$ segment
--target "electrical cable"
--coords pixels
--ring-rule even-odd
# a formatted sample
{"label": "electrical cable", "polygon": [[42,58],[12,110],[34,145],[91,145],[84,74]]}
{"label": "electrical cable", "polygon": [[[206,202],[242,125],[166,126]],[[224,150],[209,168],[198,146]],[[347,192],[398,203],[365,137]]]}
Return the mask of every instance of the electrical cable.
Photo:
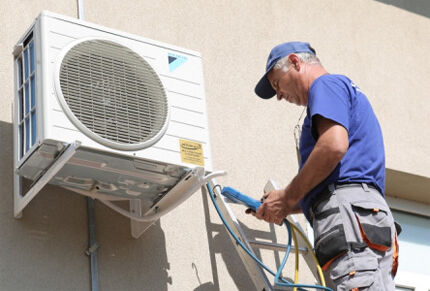
{"label": "electrical cable", "polygon": [[[311,252],[313,258],[316,263],[319,275],[322,276],[320,279],[322,284],[325,285],[325,284],[321,269],[315,255],[312,251],[312,248],[309,243],[305,235],[294,224],[290,224],[288,220],[286,219],[283,220],[286,226],[288,233],[288,242],[283,260],[279,268],[276,273],[272,270],[253,254],[242,242],[236,235],[233,231],[223,215],[222,214],[216,201],[215,196],[208,181],[206,185],[209,195],[214,206],[220,218],[224,224],[227,230],[241,248],[258,264],[265,270],[269,273],[275,277],[275,285],[295,288],[299,288],[299,290],[305,290],[301,288],[322,289],[320,290],[334,291],[327,287],[319,285],[314,285],[291,283],[286,279],[281,277],[281,273],[284,268],[288,258],[291,248],[291,239],[292,241],[291,227],[301,235],[308,247]],[[298,252],[297,245],[296,247],[296,252]]]}

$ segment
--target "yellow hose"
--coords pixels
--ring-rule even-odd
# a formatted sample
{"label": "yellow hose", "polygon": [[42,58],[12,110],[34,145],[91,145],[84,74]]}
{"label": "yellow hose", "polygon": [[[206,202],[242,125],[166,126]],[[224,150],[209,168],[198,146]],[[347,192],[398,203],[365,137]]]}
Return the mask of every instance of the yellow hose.
{"label": "yellow hose", "polygon": [[[295,249],[295,271],[294,280],[294,284],[298,284],[299,274],[299,248],[297,240],[297,237],[295,232],[295,228],[292,228],[291,231]],[[294,286],[293,291],[297,291],[297,287],[295,287]]]}
{"label": "yellow hose", "polygon": [[[326,287],[326,285],[323,273],[315,254],[313,251],[312,247],[305,234],[303,234],[301,230],[293,223],[290,223],[291,227],[292,225],[293,234],[296,230],[303,239],[309,252],[310,252],[314,261],[315,265],[317,269],[318,274],[320,278],[320,282],[322,286]],[[294,233],[293,235],[293,241],[294,239]],[[296,242],[294,242],[294,243],[296,247]],[[299,251],[296,251],[296,255],[298,252]]]}

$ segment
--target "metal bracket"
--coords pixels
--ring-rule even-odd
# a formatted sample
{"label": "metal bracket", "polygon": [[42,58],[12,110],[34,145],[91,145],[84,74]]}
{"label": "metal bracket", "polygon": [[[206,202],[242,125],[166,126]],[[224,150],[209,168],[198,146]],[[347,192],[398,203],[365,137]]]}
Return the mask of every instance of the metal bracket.
{"label": "metal bracket", "polygon": [[97,251],[100,246],[96,243],[92,245],[91,246],[91,247],[85,251],[85,254],[89,256],[93,253]]}
{"label": "metal bracket", "polygon": [[40,191],[64,166],[73,156],[76,152],[81,143],[79,141],[75,141],[75,142],[68,145],[66,150],[56,158],[55,162],[50,166],[47,170],[31,187],[23,196],[22,189],[22,178],[14,171],[14,214],[15,218],[22,218],[22,211],[30,202]]}
{"label": "metal bracket", "polygon": [[[138,238],[151,226],[156,222],[156,220],[150,221],[149,222],[137,221],[133,219],[130,219],[131,234],[133,238],[137,239]],[[142,211],[141,200],[137,199],[133,199],[135,200],[130,200],[129,204],[130,206],[130,211],[134,214],[140,216],[142,216]]]}

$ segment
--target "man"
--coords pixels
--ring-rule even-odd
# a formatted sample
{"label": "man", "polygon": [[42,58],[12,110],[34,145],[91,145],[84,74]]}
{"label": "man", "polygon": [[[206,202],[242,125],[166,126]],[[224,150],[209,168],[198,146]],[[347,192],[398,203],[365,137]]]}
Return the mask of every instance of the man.
{"label": "man", "polygon": [[397,236],[393,218],[384,198],[385,178],[385,158],[383,141],[380,126],[368,100],[361,90],[345,76],[328,74],[316,56],[315,50],[307,43],[299,42],[287,42],[273,48],[268,59],[265,73],[255,88],[256,95],[264,99],[268,99],[276,95],[278,100],[284,100],[297,105],[306,106],[307,115],[303,123],[300,141],[300,171],[285,189],[273,191],[265,194],[265,199],[254,215],[270,223],[280,223],[287,215],[302,211],[313,226],[315,242],[314,246],[317,257],[324,271],[328,286],[336,290],[394,290],[393,280],[397,267]]}

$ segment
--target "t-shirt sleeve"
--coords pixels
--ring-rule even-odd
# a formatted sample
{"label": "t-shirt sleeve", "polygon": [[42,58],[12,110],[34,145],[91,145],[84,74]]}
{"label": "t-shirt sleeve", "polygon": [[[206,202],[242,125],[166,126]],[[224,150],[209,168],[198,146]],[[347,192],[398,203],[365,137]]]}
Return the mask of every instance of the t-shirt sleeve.
{"label": "t-shirt sleeve", "polygon": [[344,83],[339,80],[317,80],[317,83],[312,86],[310,91],[308,103],[309,113],[310,113],[311,131],[316,140],[318,137],[317,130],[313,125],[313,117],[320,115],[325,118],[333,121],[341,125],[349,132],[349,116],[350,106],[349,93]]}

